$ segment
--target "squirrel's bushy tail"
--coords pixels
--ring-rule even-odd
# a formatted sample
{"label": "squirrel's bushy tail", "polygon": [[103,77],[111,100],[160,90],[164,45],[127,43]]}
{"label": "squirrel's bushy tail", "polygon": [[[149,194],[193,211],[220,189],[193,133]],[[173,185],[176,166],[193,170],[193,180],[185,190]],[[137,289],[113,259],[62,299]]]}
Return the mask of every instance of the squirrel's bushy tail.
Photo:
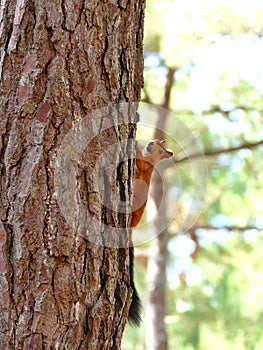
{"label": "squirrel's bushy tail", "polygon": [[135,286],[134,279],[134,249],[132,245],[129,249],[130,261],[130,284],[133,291],[132,300],[129,311],[128,321],[132,326],[136,326],[138,327],[142,321],[141,314],[142,305],[137,291]]}

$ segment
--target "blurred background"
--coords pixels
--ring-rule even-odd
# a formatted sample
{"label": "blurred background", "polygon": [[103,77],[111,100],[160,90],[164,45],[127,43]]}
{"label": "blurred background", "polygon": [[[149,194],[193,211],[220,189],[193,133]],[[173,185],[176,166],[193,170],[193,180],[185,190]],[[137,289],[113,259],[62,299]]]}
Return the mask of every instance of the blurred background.
{"label": "blurred background", "polygon": [[[154,206],[158,206],[158,190],[160,183],[158,176],[154,177],[145,224],[137,229],[135,235],[146,237],[151,232],[157,237],[136,247],[136,284],[144,305],[144,322],[141,328],[126,327],[122,350],[164,350],[169,349],[196,350],[259,350],[263,347],[263,189],[263,0],[152,0],[147,3],[145,26],[145,85],[142,95],[142,102],[163,107],[157,114],[156,125],[161,131],[148,128],[141,124],[138,128],[138,139],[146,140],[156,136],[167,138],[167,146],[175,152],[173,162],[167,162],[160,170],[162,181],[166,183],[165,202],[157,217],[148,224],[147,216],[154,212]],[[158,222],[169,222],[159,235]]]}

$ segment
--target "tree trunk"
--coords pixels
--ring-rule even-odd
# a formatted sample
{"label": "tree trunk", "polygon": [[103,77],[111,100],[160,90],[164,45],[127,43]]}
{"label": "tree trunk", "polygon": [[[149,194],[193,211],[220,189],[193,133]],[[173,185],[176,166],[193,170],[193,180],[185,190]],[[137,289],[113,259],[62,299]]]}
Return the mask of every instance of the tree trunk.
{"label": "tree trunk", "polygon": [[[155,238],[150,244],[147,275],[148,286],[148,294],[146,310],[146,342],[148,350],[168,350],[168,340],[164,320],[166,312],[165,292],[166,288],[166,269],[168,258],[168,246],[169,238],[166,228],[168,224],[167,211],[167,205],[165,185],[165,176],[164,169],[160,167],[159,173],[155,172],[152,181],[151,190],[150,194],[153,200],[157,213],[152,225],[151,229]],[[169,112],[171,93],[174,81],[174,75],[177,68],[169,68],[167,72],[162,108],[157,107],[158,117],[154,137],[161,140],[165,139],[166,132],[164,132]]]}
{"label": "tree trunk", "polygon": [[130,216],[128,212],[132,192],[133,156],[133,142],[128,142],[135,137],[137,104],[128,103],[139,101],[142,84],[143,57],[142,50],[144,0],[119,1],[39,0],[6,0],[1,2],[0,15],[0,43],[1,47],[0,68],[1,83],[0,96],[0,178],[1,182],[0,201],[0,349],[119,349],[130,305],[132,292],[129,282],[129,256],[127,228]]}
{"label": "tree trunk", "polygon": [[155,204],[157,212],[156,216],[151,227],[154,234],[155,238],[150,244],[148,258],[147,280],[148,284],[148,294],[146,308],[147,312],[145,317],[146,331],[146,338],[147,350],[167,350],[168,346],[166,329],[165,328],[164,319],[166,311],[165,295],[166,285],[166,268],[168,256],[168,252],[167,248],[168,242],[168,234],[165,228],[167,224],[166,207],[165,194],[163,191],[163,183],[162,178],[164,175],[157,174],[155,173],[153,177],[151,194]]}

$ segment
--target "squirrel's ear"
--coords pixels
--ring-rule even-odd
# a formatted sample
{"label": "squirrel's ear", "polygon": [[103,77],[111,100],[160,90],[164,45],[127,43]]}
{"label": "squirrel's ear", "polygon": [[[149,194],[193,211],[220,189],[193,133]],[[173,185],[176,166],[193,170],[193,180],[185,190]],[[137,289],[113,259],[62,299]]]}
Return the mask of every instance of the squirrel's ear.
{"label": "squirrel's ear", "polygon": [[160,141],[163,146],[165,144],[165,140],[161,140],[163,141]]}

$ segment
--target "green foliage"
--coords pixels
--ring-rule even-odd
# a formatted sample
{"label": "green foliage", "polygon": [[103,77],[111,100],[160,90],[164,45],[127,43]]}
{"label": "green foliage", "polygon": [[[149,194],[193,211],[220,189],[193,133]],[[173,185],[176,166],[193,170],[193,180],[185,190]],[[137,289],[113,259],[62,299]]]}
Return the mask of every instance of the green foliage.
{"label": "green foliage", "polygon": [[184,63],[191,61],[196,49],[212,44],[217,39],[219,35],[228,35],[235,39],[245,32],[249,32],[261,35],[263,27],[262,16],[263,18],[263,7],[261,1],[243,1],[242,3],[235,1],[215,1],[205,0],[193,1],[177,0],[157,1],[148,2],[146,17],[145,28],[146,33],[145,40],[145,47],[147,51],[158,52],[169,67],[182,67]]}
{"label": "green foliage", "polygon": [[[197,260],[193,261],[191,255],[195,246],[188,232],[184,233],[185,245],[180,246],[180,236],[172,239],[169,246],[170,260],[167,270],[167,309],[166,328],[168,333],[170,349],[194,350],[259,350],[263,348],[261,326],[263,319],[263,304],[261,296],[263,292],[262,256],[263,248],[262,228],[263,224],[263,145],[250,145],[263,139],[263,78],[262,62],[263,42],[261,37],[263,26],[263,2],[254,0],[248,1],[171,0],[164,1],[156,0],[147,3],[145,47],[145,88],[142,98],[155,104],[162,104],[167,73],[170,66],[176,68],[170,101],[171,113],[168,118],[166,127],[171,137],[170,144],[174,151],[176,159],[180,159],[185,152],[177,145],[188,144],[188,135],[179,124],[178,119],[195,135],[205,153],[215,150],[223,150],[214,156],[207,156],[208,177],[205,209],[194,224],[197,238],[201,248]],[[180,163],[166,172],[170,186],[168,213],[172,207],[178,209],[169,228],[171,234],[178,233],[180,216],[192,199],[194,209],[199,205],[200,198],[193,198],[193,189],[196,184],[191,172],[194,164],[193,160]],[[143,329],[137,333],[128,329],[124,350],[145,349],[143,339]],[[241,145],[245,146],[237,151],[224,151]],[[142,139],[145,132],[139,128]]]}
{"label": "green foliage", "polygon": [[213,343],[213,349],[231,349],[235,350],[258,349],[263,345],[263,340],[261,334],[261,325],[263,314],[263,304],[260,297],[263,291],[261,262],[262,258],[263,239],[261,235],[250,243],[251,237],[234,233],[231,238],[222,245],[212,242],[204,246],[199,257],[198,266],[203,270],[203,280],[199,285],[186,288],[178,287],[174,290],[168,289],[169,296],[167,297],[168,305],[167,327],[171,350],[180,344],[179,349],[210,349]]}

